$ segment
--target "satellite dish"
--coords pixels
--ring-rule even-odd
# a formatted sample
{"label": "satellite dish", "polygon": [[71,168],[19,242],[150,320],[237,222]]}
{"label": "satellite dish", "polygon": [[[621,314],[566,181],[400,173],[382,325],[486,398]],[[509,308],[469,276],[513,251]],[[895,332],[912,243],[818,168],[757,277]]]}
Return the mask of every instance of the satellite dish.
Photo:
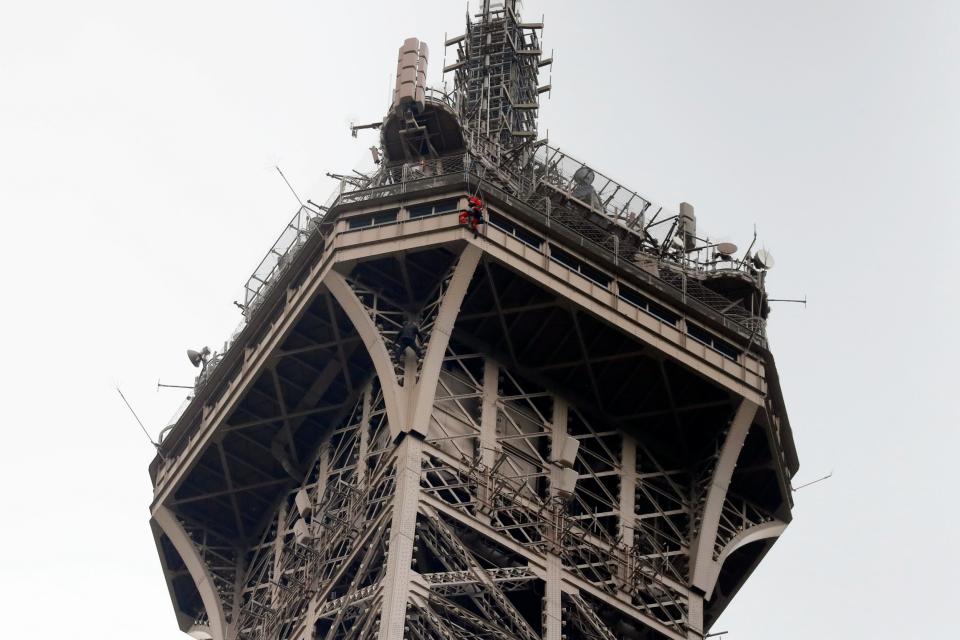
{"label": "satellite dish", "polygon": [[595,171],[584,165],[579,168],[574,174],[573,179],[579,185],[591,185],[595,179]]}
{"label": "satellite dish", "polygon": [[206,361],[210,354],[210,351],[208,347],[203,347],[202,351],[188,350],[187,352],[187,356],[189,360],[194,367],[201,367]]}
{"label": "satellite dish", "polygon": [[762,270],[770,270],[774,265],[774,259],[771,253],[765,249],[762,249],[756,253],[753,258],[753,263],[756,268]]}
{"label": "satellite dish", "polygon": [[736,252],[738,248],[736,244],[729,242],[721,242],[716,244],[716,250],[719,255],[726,257],[732,256]]}

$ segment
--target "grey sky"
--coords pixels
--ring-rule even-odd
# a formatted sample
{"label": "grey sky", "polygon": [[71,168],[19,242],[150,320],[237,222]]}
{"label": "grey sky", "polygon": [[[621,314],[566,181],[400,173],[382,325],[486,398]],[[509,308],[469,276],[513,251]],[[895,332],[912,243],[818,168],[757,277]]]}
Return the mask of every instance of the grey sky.
{"label": "grey sky", "polygon": [[[952,634],[960,528],[953,471],[960,441],[957,402],[958,325],[956,246],[960,205],[960,3],[934,0],[529,2],[526,16],[546,15],[545,47],[556,49],[552,97],[541,112],[552,142],[657,201],[695,203],[702,231],[747,245],[754,225],[778,261],[768,283],[774,297],[809,297],[811,306],[778,305],[769,329],[801,458],[800,483],[835,469],[835,478],[797,493],[796,519],[716,627],[742,640],[828,638],[930,638]],[[432,47],[431,80],[439,83],[443,34],[463,30],[464,2],[188,2],[4,2],[0,18],[0,246],[4,267],[2,413],[0,609],[6,637],[167,640],[179,637],[147,523],[149,446],[113,390],[117,381],[155,434],[183,397],[155,390],[156,382],[189,383],[194,373],[183,354],[188,347],[221,345],[241,318],[234,306],[245,280],[296,208],[273,166],[278,162],[302,196],[323,201],[335,185],[322,174],[359,167],[375,137],[349,138],[348,121],[373,121],[383,116],[397,48],[405,36],[423,37]]]}

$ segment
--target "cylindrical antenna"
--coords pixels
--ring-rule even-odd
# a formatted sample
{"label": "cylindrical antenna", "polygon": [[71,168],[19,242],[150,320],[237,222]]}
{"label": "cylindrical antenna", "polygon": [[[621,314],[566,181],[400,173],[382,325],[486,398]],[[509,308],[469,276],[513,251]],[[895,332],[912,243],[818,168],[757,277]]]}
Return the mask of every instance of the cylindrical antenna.
{"label": "cylindrical antenna", "polygon": [[807,305],[807,298],[806,296],[802,299],[776,299],[768,298],[766,302],[778,302],[799,303],[803,304],[805,308]]}
{"label": "cylindrical antenna", "polygon": [[831,478],[833,474],[833,470],[828,474],[815,480],[800,485],[791,489],[795,492],[812,485],[826,480]]}
{"label": "cylindrical antenna", "polygon": [[129,410],[137,422],[150,443],[156,448],[159,455],[159,444],[153,440],[148,431],[118,386],[116,388],[122,400]]}
{"label": "cylindrical antenna", "polygon": [[158,379],[157,385],[157,389],[164,388],[168,388],[187,389],[191,390],[195,388],[194,386],[167,384],[161,383]]}
{"label": "cylindrical antenna", "polygon": [[276,169],[302,208],[304,205],[302,201],[293,188],[290,183],[287,179],[278,165],[274,165]]}

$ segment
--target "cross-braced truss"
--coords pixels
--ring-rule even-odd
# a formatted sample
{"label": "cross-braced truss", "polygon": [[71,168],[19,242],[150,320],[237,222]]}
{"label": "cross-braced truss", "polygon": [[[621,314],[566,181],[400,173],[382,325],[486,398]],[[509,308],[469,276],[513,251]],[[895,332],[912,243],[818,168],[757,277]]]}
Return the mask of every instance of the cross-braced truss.
{"label": "cross-braced truss", "polygon": [[[764,423],[768,416],[758,405],[677,363],[563,297],[470,245],[443,245],[369,258],[331,272],[271,353],[257,361],[258,373],[221,422],[219,431],[157,512],[166,574],[176,585],[179,613],[218,640],[367,640],[483,638],[534,640],[701,639],[738,579],[721,579],[726,566],[741,572],[784,527],[782,497],[768,480],[773,469]],[[418,325],[417,356],[399,347],[399,332],[413,317]],[[746,546],[748,555],[729,562]]]}
{"label": "cross-braced truss", "polygon": [[[597,409],[625,392],[600,383],[619,358],[591,355],[609,339],[595,331],[586,336],[574,314],[549,363],[540,369],[510,365],[473,345],[473,336],[445,329],[442,342],[432,346],[432,334],[457,269],[457,260],[447,260],[431,286],[418,290],[369,286],[374,269],[359,269],[344,280],[386,345],[391,343],[411,310],[420,315],[423,349],[443,349],[435,380],[422,379],[422,362],[395,358],[389,390],[369,370],[364,382],[349,361],[357,348],[332,297],[323,300],[328,318],[307,317],[332,343],[291,340],[226,431],[249,438],[271,455],[275,472],[236,473],[246,462],[221,443],[216,450],[222,465],[204,462],[211,470],[230,469],[234,488],[279,485],[286,487],[255,542],[243,548],[183,510],[179,517],[212,581],[230,640],[334,640],[394,637],[384,613],[388,602],[403,601],[403,636],[433,640],[448,638],[557,639],[558,623],[568,638],[694,638],[703,633],[703,594],[693,580],[696,550],[705,531],[716,531],[707,555],[714,580],[725,558],[757,527],[777,522],[775,515],[756,500],[729,490],[719,501],[716,486],[736,478],[717,479],[736,433],[742,446],[750,427],[731,414],[733,405],[714,399],[694,404],[691,383],[660,365],[633,367],[652,375],[642,397],[647,410],[610,417]],[[315,376],[324,376],[322,367],[296,360],[316,351],[334,359],[337,376],[326,374],[324,385],[340,380],[342,401],[330,408],[330,423],[308,459],[296,444],[317,403],[323,404],[321,388],[294,387],[295,366],[312,367]],[[424,383],[434,385],[426,432],[411,468],[404,439],[390,424],[386,393],[421,395]],[[727,416],[710,439],[685,437],[680,443],[686,457],[665,451],[656,431],[671,421],[685,433],[684,411],[694,416]],[[483,262],[472,278],[502,297],[500,309],[513,309],[521,290]],[[570,366],[588,373],[585,393],[558,389],[550,373]],[[235,501],[238,494],[212,492],[180,495],[172,503],[175,508],[209,500]],[[410,582],[395,582],[397,554],[409,553]],[[405,533],[394,530],[411,508],[416,526]],[[398,483],[401,468],[411,469],[419,478],[414,485]],[[545,302],[534,302],[513,313],[549,309]],[[236,514],[236,529],[247,533],[254,525]],[[414,537],[409,552],[393,545],[404,536]],[[524,352],[515,345],[506,350],[508,360]],[[255,428],[271,426],[269,441]],[[203,612],[193,622],[210,624]],[[575,455],[562,453],[573,442]],[[464,312],[468,324],[478,315]]]}

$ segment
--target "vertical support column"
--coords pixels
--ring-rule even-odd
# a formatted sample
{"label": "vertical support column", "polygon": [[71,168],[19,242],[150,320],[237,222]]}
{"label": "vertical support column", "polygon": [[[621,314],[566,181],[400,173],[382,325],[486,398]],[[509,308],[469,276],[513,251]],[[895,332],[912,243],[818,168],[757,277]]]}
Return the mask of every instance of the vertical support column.
{"label": "vertical support column", "polygon": [[278,510],[276,524],[276,534],[272,546],[273,557],[272,570],[272,579],[270,582],[270,599],[272,608],[277,606],[280,593],[280,575],[282,571],[282,566],[281,562],[284,536],[286,532],[287,505],[285,501]]}
{"label": "vertical support column", "polygon": [[305,614],[304,629],[298,640],[315,640],[316,638],[315,630],[317,619],[317,598],[310,598],[308,602],[307,609]]}
{"label": "vertical support column", "polygon": [[369,449],[370,427],[369,429],[372,399],[371,383],[368,383],[363,390],[362,399],[362,417],[360,425],[357,470],[358,486],[363,486],[366,480],[367,470],[367,460]]}
{"label": "vertical support column", "polygon": [[247,560],[242,554],[238,554],[235,566],[235,579],[233,587],[232,601],[233,603],[229,619],[224,631],[226,640],[236,640],[238,633],[239,618],[244,596],[245,586],[243,578],[246,572]]}
{"label": "vertical support column", "polygon": [[[311,499],[316,514],[323,500],[328,483],[328,477],[330,470],[330,436],[328,435],[322,442],[319,449],[317,462],[318,473],[316,482]],[[312,596],[308,601],[305,617],[304,629],[298,640],[315,640],[315,625],[317,618],[318,600]]]}
{"label": "vertical support column", "polygon": [[[497,404],[499,381],[499,367],[497,363],[487,356],[484,361],[480,433],[478,446],[477,457],[483,469],[488,470],[496,463],[497,429],[497,423],[498,411]],[[491,487],[487,484],[483,484],[478,491],[478,498],[481,505],[487,505],[490,499]],[[482,506],[477,516],[488,524],[490,515]]]}
{"label": "vertical support column", "polygon": [[703,619],[704,609],[704,600],[703,596],[691,590],[688,601],[687,640],[702,640],[704,637],[704,623]]}
{"label": "vertical support column", "polygon": [[559,556],[549,553],[546,559],[546,568],[545,591],[543,610],[543,619],[544,625],[542,640],[562,640],[562,595],[561,584],[562,562]]}
{"label": "vertical support column", "polygon": [[330,470],[330,441],[328,435],[320,446],[318,466],[318,476],[313,501],[315,505],[319,505],[323,500],[328,481],[328,477]]}
{"label": "vertical support column", "polygon": [[[569,412],[566,400],[559,396],[553,395],[552,400],[553,407],[550,440],[551,451],[558,446],[558,436],[562,438],[567,436],[567,432],[568,416]],[[561,475],[562,469],[556,464],[550,464],[549,469],[549,474],[550,488],[548,497],[552,500],[558,495],[557,490],[562,481]],[[554,541],[559,544],[559,540]]]}
{"label": "vertical support column", "polygon": [[[619,535],[627,550],[626,552],[628,562],[621,563],[621,579],[625,584],[629,579],[630,568],[629,563],[630,551],[635,543],[634,534],[636,523],[635,503],[636,499],[636,456],[637,444],[635,439],[629,435],[624,433],[622,437],[619,500],[620,515],[619,520]],[[620,590],[619,595],[629,600],[629,595]]]}
{"label": "vertical support column", "polygon": [[386,574],[384,580],[383,604],[378,639],[383,640],[402,640],[404,636],[405,615],[413,572],[411,568],[419,498],[422,451],[422,441],[413,435],[403,436],[397,448],[397,479],[391,524]]}
{"label": "vertical support column", "polygon": [[[558,532],[555,530],[550,533],[553,543],[546,555],[546,578],[543,608],[544,630],[544,640],[562,640],[562,592],[561,588],[562,560],[559,554],[559,546],[562,542],[558,537]],[[568,406],[565,400],[558,396],[553,396],[553,407],[550,439],[552,448],[556,445],[558,435],[563,436],[567,435]],[[549,468],[550,474],[550,500],[557,496],[556,489],[560,482],[561,467],[552,463]],[[556,523],[556,518],[551,519]]]}

